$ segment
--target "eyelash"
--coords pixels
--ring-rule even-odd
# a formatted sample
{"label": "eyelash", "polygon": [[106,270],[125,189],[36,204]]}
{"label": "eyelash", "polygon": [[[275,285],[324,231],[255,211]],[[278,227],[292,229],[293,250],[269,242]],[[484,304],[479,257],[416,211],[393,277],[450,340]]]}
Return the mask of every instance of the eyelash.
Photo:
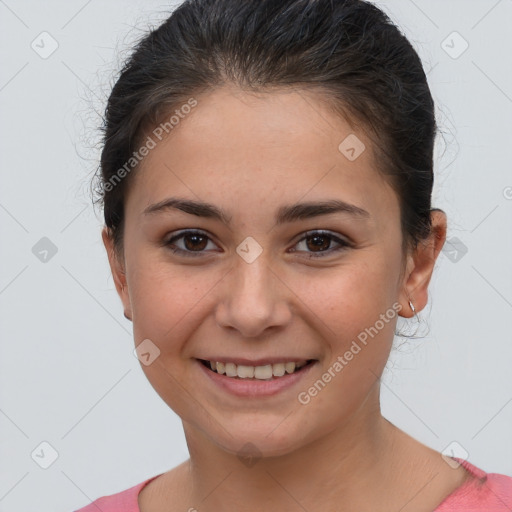
{"label": "eyelash", "polygon": [[[307,231],[304,237],[299,240],[295,245],[309,238],[316,236],[326,237],[340,244],[340,246],[336,248],[317,252],[311,252],[309,258],[321,258],[334,252],[342,251],[352,247],[352,244],[328,232],[320,230]],[[204,254],[204,251],[190,251],[181,249],[174,246],[174,242],[188,235],[199,235],[211,239],[205,232],[194,230],[186,230],[188,231],[183,231],[170,239],[164,243],[173,253],[187,257],[196,257]]]}

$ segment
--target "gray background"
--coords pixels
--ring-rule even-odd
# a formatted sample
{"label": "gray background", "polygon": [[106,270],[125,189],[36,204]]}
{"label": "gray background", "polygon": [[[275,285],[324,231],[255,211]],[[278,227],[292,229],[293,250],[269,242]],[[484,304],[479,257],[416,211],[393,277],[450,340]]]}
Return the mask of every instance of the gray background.
{"label": "gray background", "polygon": [[[98,161],[98,118],[117,69],[132,41],[164,18],[172,5],[161,1],[34,1],[0,0],[0,49],[1,167],[0,210],[2,261],[0,268],[1,353],[0,358],[0,511],[73,511],[98,497],[121,491],[176,465],[188,457],[180,421],[149,385],[134,354],[131,323],[125,319],[114,287],[100,235],[101,215],[92,208],[88,185]],[[442,451],[455,441],[454,452],[486,470],[512,475],[512,334],[512,175],[509,156],[512,137],[511,0],[415,0],[378,2],[409,37],[421,55],[438,108],[438,120],[444,136],[437,140],[434,206],[444,209],[449,219],[447,249],[440,255],[431,287],[430,305],[420,313],[422,340],[398,341],[384,376],[382,398],[384,416],[427,445]],[[46,236],[58,251],[43,259]],[[55,52],[43,59],[40,53],[51,50],[52,39],[59,44]],[[52,463],[52,449],[58,456]]]}

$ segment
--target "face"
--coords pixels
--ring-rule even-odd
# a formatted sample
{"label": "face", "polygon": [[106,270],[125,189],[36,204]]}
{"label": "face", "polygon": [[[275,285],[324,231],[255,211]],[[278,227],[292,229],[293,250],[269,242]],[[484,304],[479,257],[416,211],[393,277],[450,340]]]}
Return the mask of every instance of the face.
{"label": "face", "polygon": [[[254,95],[227,87],[197,98],[198,104],[143,160],[130,185],[125,204],[124,261],[110,260],[115,279],[127,315],[133,322],[135,345],[145,341],[152,363],[140,365],[157,393],[183,420],[190,431],[200,432],[206,439],[234,454],[248,441],[256,445],[262,454],[275,455],[289,452],[339,429],[355,416],[368,419],[378,412],[378,379],[388,358],[399,310],[407,306],[407,296],[403,294],[400,213],[397,195],[377,172],[369,138],[327,110],[312,93],[292,91]],[[170,198],[207,203],[223,214],[219,218],[205,209],[154,206]],[[256,378],[231,377],[212,372],[201,360],[225,363],[224,369],[251,373],[256,366]],[[338,146],[352,133],[367,147],[355,160],[351,151],[343,153]],[[351,205],[326,212],[319,207],[304,208],[300,205],[335,202]],[[279,363],[309,363],[292,373]],[[269,363],[277,375],[268,380]],[[111,241],[103,234],[108,249]]]}

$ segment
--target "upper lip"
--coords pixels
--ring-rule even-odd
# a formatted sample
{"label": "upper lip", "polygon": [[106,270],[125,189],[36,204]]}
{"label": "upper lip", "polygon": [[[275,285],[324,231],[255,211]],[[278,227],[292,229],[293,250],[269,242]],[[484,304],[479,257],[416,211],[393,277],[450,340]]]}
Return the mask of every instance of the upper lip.
{"label": "upper lip", "polygon": [[265,366],[265,365],[282,363],[293,362],[298,363],[307,362],[313,360],[310,358],[303,358],[290,356],[280,357],[271,357],[256,359],[237,358],[220,356],[211,357],[197,358],[202,360],[215,362],[232,363],[238,365],[255,366]]}

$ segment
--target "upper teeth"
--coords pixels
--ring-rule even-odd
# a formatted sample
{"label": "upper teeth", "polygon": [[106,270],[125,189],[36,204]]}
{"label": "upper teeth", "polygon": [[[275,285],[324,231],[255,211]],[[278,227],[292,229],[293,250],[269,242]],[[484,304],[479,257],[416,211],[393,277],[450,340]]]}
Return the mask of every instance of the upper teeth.
{"label": "upper teeth", "polygon": [[210,368],[220,374],[225,374],[229,377],[250,378],[254,378],[264,380],[282,376],[286,373],[292,373],[306,364],[306,361],[297,363],[291,362],[270,364],[262,366],[256,366],[237,365],[233,363],[227,363],[210,361]]}

